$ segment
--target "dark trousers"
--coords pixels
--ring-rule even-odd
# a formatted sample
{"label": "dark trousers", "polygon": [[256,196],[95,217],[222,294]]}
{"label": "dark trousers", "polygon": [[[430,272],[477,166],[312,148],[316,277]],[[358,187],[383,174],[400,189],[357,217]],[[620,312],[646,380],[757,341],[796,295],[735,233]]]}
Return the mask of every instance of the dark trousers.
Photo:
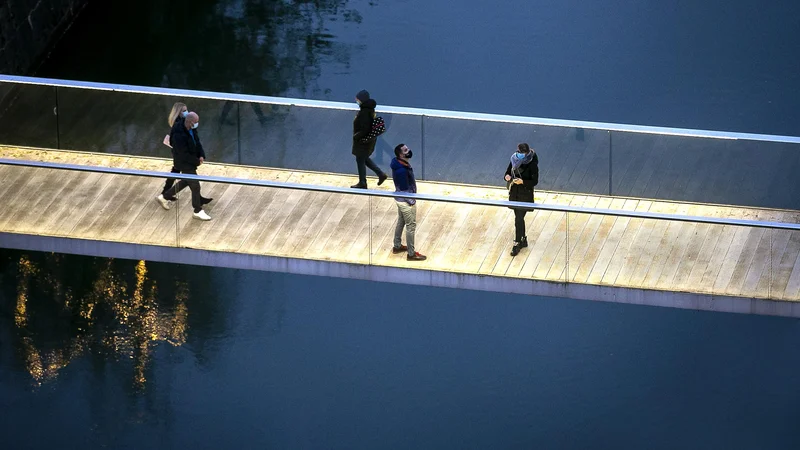
{"label": "dark trousers", "polygon": [[[202,204],[201,189],[199,181],[195,180],[180,180],[164,193],[164,198],[173,198],[188,185],[191,191],[192,197],[192,206],[195,213],[196,213],[202,210]],[[175,173],[191,174],[196,175],[197,173],[196,168],[191,169],[177,170]]]}
{"label": "dark trousers", "polygon": [[[162,195],[167,199],[171,199],[171,197],[167,194],[169,190],[174,186],[175,180],[174,178],[169,178],[167,179],[166,180],[165,185],[162,191]],[[169,172],[174,173],[180,173],[180,172],[174,165]]]}
{"label": "dark trousers", "polygon": [[366,168],[369,167],[378,177],[385,173],[373,162],[369,156],[356,156],[357,168],[358,166],[359,183],[366,186]]}
{"label": "dark trousers", "polygon": [[514,209],[515,219],[515,242],[520,242],[526,236],[525,231],[525,216],[528,210],[520,209]]}

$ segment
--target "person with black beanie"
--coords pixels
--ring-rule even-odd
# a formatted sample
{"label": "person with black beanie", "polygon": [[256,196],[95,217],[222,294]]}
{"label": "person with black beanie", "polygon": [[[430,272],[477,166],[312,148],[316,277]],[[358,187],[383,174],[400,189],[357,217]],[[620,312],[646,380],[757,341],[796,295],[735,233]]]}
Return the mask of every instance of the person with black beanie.
{"label": "person with black beanie", "polygon": [[376,101],[370,98],[368,91],[362,89],[356,96],[356,101],[359,105],[360,109],[353,122],[353,136],[352,153],[356,158],[359,180],[357,184],[351,186],[351,188],[367,189],[366,168],[369,167],[378,177],[378,185],[381,185],[388,177],[370,158],[374,150],[378,138],[375,138],[364,141],[372,129],[372,123],[375,116]]}

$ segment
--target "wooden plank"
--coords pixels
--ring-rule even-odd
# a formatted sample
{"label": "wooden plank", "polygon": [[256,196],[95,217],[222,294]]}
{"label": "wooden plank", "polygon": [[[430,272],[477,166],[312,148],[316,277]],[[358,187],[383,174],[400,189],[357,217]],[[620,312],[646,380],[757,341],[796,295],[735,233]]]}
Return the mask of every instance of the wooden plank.
{"label": "wooden plank", "polygon": [[[617,217],[609,231],[598,255],[592,270],[588,277],[588,282],[594,284],[602,284],[604,275],[611,264],[613,256],[618,248],[621,239],[631,220],[630,218],[624,217]],[[630,199],[625,199],[621,209],[633,211],[637,206],[640,200]]]}
{"label": "wooden plank", "polygon": [[14,182],[5,195],[9,200],[5,207],[0,210],[0,229],[9,229],[9,224],[17,220],[17,217],[27,212],[29,208],[29,204],[36,198],[44,185],[46,184],[54,188],[62,182],[58,181],[67,175],[63,173],[54,180],[51,171],[40,169],[32,169],[26,170],[27,174]]}
{"label": "wooden plank", "polygon": [[98,233],[104,240],[135,242],[139,242],[139,233],[137,228],[130,235],[126,231],[132,227],[138,228],[136,220],[142,210],[155,207],[147,200],[151,197],[154,184],[152,179],[138,177],[134,179],[130,179],[126,185],[127,193],[120,196],[116,203],[100,216],[96,222],[99,229]]}
{"label": "wooden plank", "polygon": [[[71,191],[79,182],[82,174],[77,172],[69,172],[53,173],[56,171],[50,171],[49,181],[33,196],[13,218],[5,229],[18,233],[39,234],[48,230],[41,226],[52,213],[51,206],[64,198],[68,198]],[[10,208],[2,207],[0,211],[4,211]],[[4,229],[1,224],[0,229]]]}
{"label": "wooden plank", "polygon": [[[755,296],[766,298],[770,296],[771,285],[770,286],[773,269],[771,266],[773,253],[776,249],[782,252],[788,241],[788,235],[776,235],[775,232],[780,230],[766,229],[755,251],[751,262],[744,275],[739,289],[740,295],[749,296]],[[781,213],[777,211],[765,211],[762,216],[762,220],[773,221],[780,221]],[[760,286],[763,291],[758,290]],[[760,283],[763,278],[764,283]]]}
{"label": "wooden plank", "polygon": [[[566,243],[568,218],[568,213],[555,213],[561,216],[558,226],[550,241],[544,251],[536,267],[532,269],[533,277],[539,279],[559,279],[550,277],[550,271],[559,274],[565,269],[567,257]],[[586,200],[586,196],[572,196],[569,199],[569,205],[579,207],[583,205]]]}
{"label": "wooden plank", "polygon": [[[578,268],[567,271],[567,268],[576,261],[575,251],[585,230],[590,221],[592,215],[588,214],[574,213],[569,213],[569,224],[568,237],[569,247],[563,264],[556,264],[547,275],[546,279],[557,280],[563,279],[566,281]],[[600,200],[600,196],[585,196],[581,206],[589,208],[595,208]]]}
{"label": "wooden plank", "polygon": [[[568,281],[577,281],[576,278],[581,266],[587,267],[591,262],[587,261],[596,255],[589,254],[587,259],[587,252],[590,252],[594,238],[605,216],[597,214],[589,214],[582,231],[575,237],[569,240],[574,241],[570,252]],[[597,201],[596,208],[603,209],[608,209],[612,202],[612,198],[608,197],[599,197]],[[587,271],[591,269],[588,266]]]}
{"label": "wooden plank", "polygon": [[[601,284],[615,284],[620,272],[626,261],[630,260],[630,251],[639,233],[644,220],[636,218],[631,218],[620,237],[619,242],[615,250],[610,259],[609,263],[601,280]],[[635,211],[643,212],[647,212],[652,205],[653,201],[641,200],[634,205]]]}
{"label": "wooden plank", "polygon": [[789,236],[786,247],[776,267],[773,284],[773,296],[785,300],[800,300],[795,297],[787,297],[787,289],[790,278],[796,265],[797,260],[800,255],[800,232],[796,231],[785,231]]}
{"label": "wooden plank", "polygon": [[453,222],[447,234],[435,249],[431,250],[430,258],[432,258],[432,263],[446,271],[458,271],[459,266],[467,259],[463,255],[467,254],[468,244],[472,237],[473,233],[483,219],[486,208],[484,207],[469,205],[458,205]]}
{"label": "wooden plank", "polygon": [[[622,286],[632,286],[634,282],[634,277],[639,276],[638,281],[643,280],[649,267],[649,263],[654,255],[657,247],[668,223],[667,221],[652,219],[644,219],[641,226],[625,256],[615,283]],[[674,213],[678,204],[659,202],[651,202],[649,212]],[[647,260],[646,265],[642,258]],[[640,267],[640,261],[643,263]]]}
{"label": "wooden plank", "polygon": [[[556,251],[558,255],[563,255],[563,257],[559,256],[553,259],[553,263],[547,273],[541,277],[549,280],[561,280],[566,281],[566,268],[569,255],[575,243],[575,239],[579,236],[580,232],[584,227],[589,218],[588,214],[567,213],[565,222],[564,241]],[[593,207],[596,203],[599,197],[593,196],[575,195],[570,205],[578,207]],[[566,247],[569,243],[569,248]]]}
{"label": "wooden plank", "polygon": [[[500,246],[497,261],[491,273],[502,276],[531,277],[535,266],[525,266],[532,257],[537,264],[540,257],[550,240],[557,224],[550,224],[549,220],[553,212],[537,209],[526,214],[526,230],[529,246],[521,251],[517,256],[512,257],[510,253],[515,232],[514,217],[514,211],[509,208],[510,224],[507,236],[510,235],[511,239],[497,242]],[[545,199],[546,204],[555,203],[557,194],[553,193],[548,193]]]}
{"label": "wooden plank", "polygon": [[[689,290],[697,292],[711,292],[713,285],[703,285],[704,275],[709,268],[713,258],[715,249],[725,229],[722,225],[703,224],[699,227],[704,230],[702,233],[702,243],[698,244],[696,240],[690,244],[690,258],[694,255],[694,261],[690,264],[686,263],[681,266],[676,276],[675,285],[682,290]],[[732,213],[731,208],[708,208],[710,211],[701,212],[715,215],[717,217],[730,217]]]}
{"label": "wooden plank", "polygon": [[[307,257],[304,250],[318,236],[321,231],[319,226],[338,204],[343,194],[319,193],[315,193],[312,202],[310,206],[297,222],[295,222],[289,235],[279,251],[282,254],[291,257],[303,258]],[[324,233],[328,230],[322,230]]]}
{"label": "wooden plank", "polygon": [[790,275],[782,298],[791,300],[800,299],[800,253],[799,251],[792,266],[792,270]]}
{"label": "wooden plank", "polygon": [[322,260],[330,258],[331,249],[329,248],[329,244],[334,236],[343,232],[347,229],[339,227],[348,210],[352,208],[355,201],[361,199],[352,195],[341,195],[340,193],[338,202],[334,208],[320,216],[324,216],[324,222],[316,224],[320,230],[316,237],[310,241],[307,247],[304,251],[307,252],[309,257]]}
{"label": "wooden plank", "polygon": [[[731,268],[729,281],[719,287],[725,292],[734,295],[741,295],[744,279],[754,259],[757,250],[762,240],[767,234],[767,230],[749,228],[747,237],[741,250],[737,256],[735,263]],[[729,252],[729,258],[733,255]]]}
{"label": "wooden plank", "polygon": [[[590,275],[594,272],[594,267],[610,233],[617,219],[616,217],[610,216],[604,216],[600,218],[600,222],[583,254],[583,257],[577,265],[577,270],[572,281],[583,283],[588,283]],[[625,203],[626,199],[612,199],[610,206],[611,209],[620,209]]]}
{"label": "wooden plank", "polygon": [[274,194],[273,200],[274,206],[268,209],[269,215],[263,217],[262,224],[259,230],[255,230],[246,241],[244,245],[249,248],[251,253],[260,254],[277,254],[276,250],[271,246],[273,239],[283,226],[289,216],[304,196],[305,192],[301,191],[279,191]]}
{"label": "wooden plank", "polygon": [[[646,258],[640,259],[640,265],[647,264],[644,275],[639,281],[639,287],[651,288],[655,288],[657,285],[665,265],[670,256],[672,248],[683,230],[683,223],[672,221],[667,221],[663,234],[659,236],[660,240],[654,241],[655,246],[653,249],[654,253]],[[691,205],[684,204],[678,207],[676,213],[683,215],[687,214]]]}
{"label": "wooden plank", "polygon": [[479,230],[478,237],[478,241],[473,245],[471,255],[468,260],[466,266],[466,272],[473,273],[491,273],[503,249],[503,242],[507,236],[506,231],[508,228],[509,218],[506,208],[496,208],[488,207],[491,211],[491,221],[489,226],[484,229]]}
{"label": "wooden plank", "polygon": [[[674,289],[673,282],[681,262],[684,258],[692,237],[696,232],[698,223],[684,223],[681,223],[677,237],[673,240],[669,250],[669,255],[665,261],[662,268],[661,273],[656,282],[656,287],[663,289]],[[689,205],[688,215],[697,215],[698,205]]]}

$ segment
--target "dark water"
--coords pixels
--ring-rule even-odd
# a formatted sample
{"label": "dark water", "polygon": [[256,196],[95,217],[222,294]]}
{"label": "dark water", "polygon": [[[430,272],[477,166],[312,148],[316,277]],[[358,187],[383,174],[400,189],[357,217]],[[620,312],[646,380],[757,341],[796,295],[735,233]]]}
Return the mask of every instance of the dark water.
{"label": "dark water", "polygon": [[[0,427],[4,448],[672,448],[800,448],[798,320],[710,313],[253,272],[1,250],[0,257]],[[94,2],[37,74],[51,77],[350,101],[355,92],[366,87],[385,104],[659,125],[800,135],[800,61],[795,56],[800,36],[800,4],[783,0],[765,5],[748,2],[523,1],[489,2],[401,1],[195,1],[190,4],[145,0],[137,2]]]}
{"label": "dark water", "polygon": [[506,295],[358,281],[10,251],[0,252],[0,406],[4,412],[0,425],[5,448],[659,448],[797,448],[800,444],[798,383],[800,324],[796,320]]}
{"label": "dark water", "polygon": [[800,1],[780,0],[766,3],[738,0],[727,1],[547,0],[464,1],[422,0],[336,0],[296,1],[260,0],[196,0],[189,5],[158,0],[143,0],[135,2],[95,2],[38,75],[73,79],[351,101],[357,91],[366,87],[383,104],[586,120],[793,135],[800,135],[800,9]]}

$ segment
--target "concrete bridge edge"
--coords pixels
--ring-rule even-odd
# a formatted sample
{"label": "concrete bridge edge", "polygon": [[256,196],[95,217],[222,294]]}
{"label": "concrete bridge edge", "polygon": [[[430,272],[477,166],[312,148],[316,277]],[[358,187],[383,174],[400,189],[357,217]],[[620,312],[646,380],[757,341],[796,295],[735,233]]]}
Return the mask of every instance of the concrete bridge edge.
{"label": "concrete bridge edge", "polygon": [[210,251],[209,250],[77,239],[73,238],[5,233],[0,233],[0,247],[19,250],[62,253],[88,256],[150,261],[322,276],[441,287],[596,301],[710,311],[800,318],[800,302],[720,295],[652,290],[635,288],[557,282],[531,279],[506,278],[497,276],[446,272],[328,261],[309,260],[272,256]]}

